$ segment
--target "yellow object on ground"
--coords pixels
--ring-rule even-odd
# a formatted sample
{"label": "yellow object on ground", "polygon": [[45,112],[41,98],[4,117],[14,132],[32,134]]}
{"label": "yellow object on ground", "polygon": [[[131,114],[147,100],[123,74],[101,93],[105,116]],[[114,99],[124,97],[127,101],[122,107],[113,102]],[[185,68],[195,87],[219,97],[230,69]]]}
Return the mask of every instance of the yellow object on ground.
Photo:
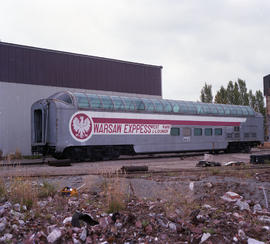
{"label": "yellow object on ground", "polygon": [[64,187],[61,191],[62,195],[69,196],[78,196],[78,193],[76,189],[74,188],[68,187]]}

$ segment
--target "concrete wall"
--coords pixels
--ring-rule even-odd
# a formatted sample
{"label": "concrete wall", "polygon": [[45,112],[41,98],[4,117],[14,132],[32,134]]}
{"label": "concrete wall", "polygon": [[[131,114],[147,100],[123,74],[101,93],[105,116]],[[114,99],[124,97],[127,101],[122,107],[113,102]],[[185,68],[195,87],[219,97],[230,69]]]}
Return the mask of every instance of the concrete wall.
{"label": "concrete wall", "polygon": [[143,95],[120,93],[115,92],[101,91],[95,91],[57,87],[44,86],[13,83],[1,82],[0,80],[0,150],[2,150],[4,155],[14,152],[18,150],[24,155],[31,155],[31,132],[30,128],[31,124],[30,122],[31,116],[30,110],[33,103],[38,100],[42,98],[46,98],[56,92],[65,90],[74,91],[80,91],[91,92],[99,94],[109,94],[131,96],[135,96],[153,98],[162,98],[158,96]]}

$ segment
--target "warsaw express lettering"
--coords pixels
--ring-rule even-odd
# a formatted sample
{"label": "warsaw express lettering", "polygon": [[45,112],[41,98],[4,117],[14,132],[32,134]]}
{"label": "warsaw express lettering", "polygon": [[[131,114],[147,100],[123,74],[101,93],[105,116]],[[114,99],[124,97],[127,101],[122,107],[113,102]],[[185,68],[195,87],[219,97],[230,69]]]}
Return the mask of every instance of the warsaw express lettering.
{"label": "warsaw express lettering", "polygon": [[122,134],[137,135],[158,134],[169,134],[171,126],[169,125],[149,124],[126,124],[106,123],[95,123],[94,125],[94,129],[93,133],[96,134]]}

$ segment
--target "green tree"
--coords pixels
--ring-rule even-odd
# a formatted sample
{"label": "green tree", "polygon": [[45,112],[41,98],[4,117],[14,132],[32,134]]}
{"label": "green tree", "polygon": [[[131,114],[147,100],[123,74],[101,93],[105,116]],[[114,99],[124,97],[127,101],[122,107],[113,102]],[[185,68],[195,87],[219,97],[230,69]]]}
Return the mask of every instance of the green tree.
{"label": "green tree", "polygon": [[249,106],[253,108],[255,107],[256,98],[255,97],[252,92],[252,90],[249,90],[248,96],[249,102]]}
{"label": "green tree", "polygon": [[222,85],[219,91],[218,90],[215,96],[215,103],[223,104],[227,104],[228,102],[227,91]]}
{"label": "green tree", "polygon": [[234,104],[234,85],[232,81],[229,81],[228,85],[227,86],[226,92],[227,94],[228,104]]}
{"label": "green tree", "polygon": [[265,115],[265,110],[264,97],[261,91],[259,90],[258,89],[255,93],[255,103],[254,107],[253,107],[255,111],[261,113],[261,114]]}
{"label": "green tree", "polygon": [[239,87],[237,82],[234,82],[233,91],[232,99],[233,97],[231,104],[238,105],[240,105],[241,104],[240,97]]}
{"label": "green tree", "polygon": [[246,82],[243,80],[239,78],[238,81],[239,90],[240,96],[239,98],[240,102],[241,105],[245,105],[248,106],[249,104],[249,96],[247,92]]}
{"label": "green tree", "polygon": [[212,85],[208,85],[206,82],[204,86],[201,90],[201,93],[200,98],[201,102],[208,103],[212,103],[213,101],[212,89]]}

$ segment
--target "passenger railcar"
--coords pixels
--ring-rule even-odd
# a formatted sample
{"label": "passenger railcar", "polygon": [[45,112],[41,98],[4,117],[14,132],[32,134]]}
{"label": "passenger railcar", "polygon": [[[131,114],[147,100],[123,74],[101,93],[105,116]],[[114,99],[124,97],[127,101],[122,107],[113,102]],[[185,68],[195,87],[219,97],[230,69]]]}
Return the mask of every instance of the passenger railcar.
{"label": "passenger railcar", "polygon": [[253,146],[263,143],[263,116],[247,106],[215,104],[158,99],[90,94],[83,93],[59,92],[46,99],[41,99],[33,104],[31,110],[31,128],[32,152],[52,155],[57,158],[71,158],[75,160],[98,160],[104,158],[114,159],[122,155],[196,151],[247,151]]}

